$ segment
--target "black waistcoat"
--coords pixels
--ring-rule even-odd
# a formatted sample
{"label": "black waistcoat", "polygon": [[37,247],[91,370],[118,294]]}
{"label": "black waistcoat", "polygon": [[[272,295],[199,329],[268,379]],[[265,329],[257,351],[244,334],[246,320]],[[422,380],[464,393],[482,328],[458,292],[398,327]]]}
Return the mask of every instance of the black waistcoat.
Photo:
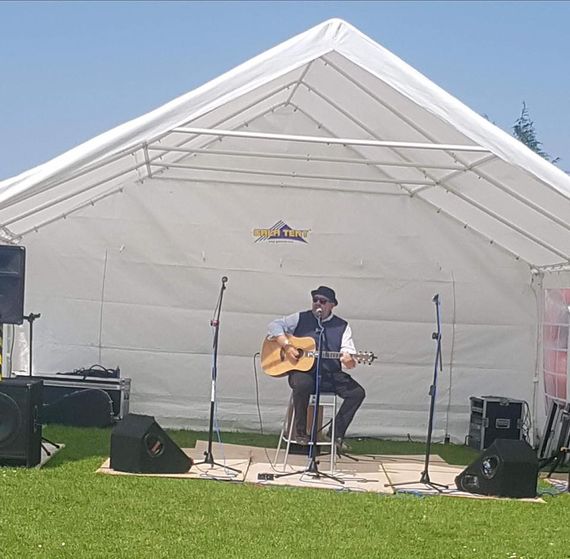
{"label": "black waistcoat", "polygon": [[[341,348],[342,338],[348,323],[335,315],[331,319],[322,322],[324,328],[323,351],[328,351],[339,352]],[[299,322],[294,332],[294,336],[301,337],[312,337],[318,343],[318,335],[317,331],[318,323],[311,310],[300,312]],[[341,364],[339,359],[322,359],[321,364],[321,374],[328,374],[341,371]],[[312,371],[316,371],[316,359]]]}

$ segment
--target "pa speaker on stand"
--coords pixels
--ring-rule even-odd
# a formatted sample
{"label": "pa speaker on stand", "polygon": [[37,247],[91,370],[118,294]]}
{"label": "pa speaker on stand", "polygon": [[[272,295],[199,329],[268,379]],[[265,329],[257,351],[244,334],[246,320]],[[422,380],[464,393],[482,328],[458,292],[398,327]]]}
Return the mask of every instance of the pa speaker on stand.
{"label": "pa speaker on stand", "polygon": [[110,463],[111,469],[119,471],[137,473],[185,473],[189,471],[193,462],[162,429],[151,416],[135,414],[129,414],[113,428],[111,438]]}
{"label": "pa speaker on stand", "polygon": [[22,246],[4,245],[0,245],[0,324],[23,324],[24,295],[25,263],[25,248]]}
{"label": "pa speaker on stand", "polygon": [[455,478],[457,489],[471,493],[485,495],[522,498],[531,498],[536,497],[538,474],[538,459],[535,452],[526,441],[510,439],[497,439],[481,454],[482,455]]}

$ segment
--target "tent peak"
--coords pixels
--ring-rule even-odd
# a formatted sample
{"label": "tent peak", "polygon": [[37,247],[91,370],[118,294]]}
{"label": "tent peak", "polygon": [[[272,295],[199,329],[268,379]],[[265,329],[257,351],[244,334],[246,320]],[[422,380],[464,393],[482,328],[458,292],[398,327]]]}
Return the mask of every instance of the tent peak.
{"label": "tent peak", "polygon": [[[349,29],[352,31],[359,31],[354,26],[347,22],[347,21],[337,17],[333,17],[328,19],[317,25],[313,29],[321,27],[325,27],[336,28],[340,30],[343,28]],[[310,32],[313,30],[309,29],[310,30],[304,32]]]}

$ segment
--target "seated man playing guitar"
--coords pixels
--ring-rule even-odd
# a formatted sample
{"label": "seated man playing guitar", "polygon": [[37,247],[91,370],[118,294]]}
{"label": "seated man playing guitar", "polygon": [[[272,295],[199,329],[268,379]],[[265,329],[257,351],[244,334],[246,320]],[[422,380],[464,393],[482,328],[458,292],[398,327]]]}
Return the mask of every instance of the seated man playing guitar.
{"label": "seated man playing guitar", "polygon": [[[338,303],[334,290],[325,286],[321,286],[311,292],[313,302],[311,310],[299,312],[272,321],[268,327],[268,339],[276,343],[281,348],[282,360],[293,364],[292,368],[303,357],[303,351],[290,342],[290,336],[301,337],[310,337],[318,341],[318,317],[320,316],[324,331],[322,351],[327,352],[336,352],[338,359],[323,358],[320,365],[321,377],[320,392],[334,392],[344,400],[336,416],[336,443],[342,450],[344,436],[356,412],[365,398],[365,392],[362,386],[341,368],[353,369],[358,361],[352,356],[356,353],[350,326],[348,322],[333,314],[332,310]],[[298,443],[308,443],[307,424],[307,409],[310,397],[315,389],[316,358],[311,368],[307,371],[291,370],[288,375],[288,381],[292,390],[295,415],[294,435]]]}

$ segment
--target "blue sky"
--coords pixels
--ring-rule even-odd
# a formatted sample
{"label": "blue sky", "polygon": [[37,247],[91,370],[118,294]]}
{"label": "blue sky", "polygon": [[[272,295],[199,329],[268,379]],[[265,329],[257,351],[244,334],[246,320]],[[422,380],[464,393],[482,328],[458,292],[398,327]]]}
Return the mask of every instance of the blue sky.
{"label": "blue sky", "polygon": [[96,135],[159,106],[285,40],[333,16],[345,19],[475,110],[510,132],[525,100],[546,153],[561,158],[559,166],[570,171],[570,2],[251,2],[68,2],[0,2],[0,179],[7,178],[43,162]]}

